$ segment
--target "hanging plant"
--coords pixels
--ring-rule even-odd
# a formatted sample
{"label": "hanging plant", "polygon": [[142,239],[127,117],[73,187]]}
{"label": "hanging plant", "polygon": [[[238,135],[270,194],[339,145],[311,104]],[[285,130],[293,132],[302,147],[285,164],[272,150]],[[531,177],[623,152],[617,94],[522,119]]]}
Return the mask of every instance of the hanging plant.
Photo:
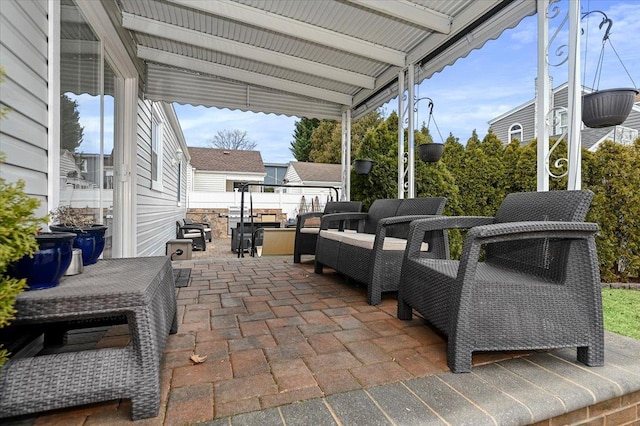
{"label": "hanging plant", "polygon": [[354,162],[354,167],[356,174],[361,175],[367,175],[371,172],[374,162],[374,161],[368,158],[364,159],[356,159]]}
{"label": "hanging plant", "polygon": [[[424,143],[417,146],[418,155],[423,162],[428,163],[435,163],[441,159],[444,149],[444,143],[436,143],[431,141],[431,137],[429,137],[429,142]],[[423,98],[419,98],[413,103],[416,104],[421,100],[425,99],[429,101],[428,105],[429,111],[428,119],[426,127],[427,134],[430,135],[429,127],[432,120],[442,141],[443,139],[438,126],[433,115],[434,104],[431,98],[427,97]]]}
{"label": "hanging plant", "polygon": [[[596,87],[596,90],[582,96],[582,121],[587,127],[594,128],[598,128],[614,126],[622,124],[627,118],[633,106],[636,97],[639,92],[635,87],[635,84],[629,73],[619,57],[618,58],[630,79],[634,87],[626,88],[619,88],[600,90]],[[604,55],[604,50],[607,40],[614,51],[609,35],[613,23],[603,11],[595,10],[583,14],[582,19],[593,13],[599,13],[604,16],[598,28],[607,25],[602,42],[602,46],[594,78],[593,86],[598,86],[601,75]]]}

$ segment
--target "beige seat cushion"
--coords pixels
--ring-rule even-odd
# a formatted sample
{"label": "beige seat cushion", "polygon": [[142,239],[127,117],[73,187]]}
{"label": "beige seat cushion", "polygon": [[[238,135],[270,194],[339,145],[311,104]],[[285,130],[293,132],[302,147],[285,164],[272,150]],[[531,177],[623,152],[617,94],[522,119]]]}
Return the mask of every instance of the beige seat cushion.
{"label": "beige seat cushion", "polygon": [[318,227],[305,227],[300,229],[300,233],[305,234],[319,234],[320,230],[320,228]]}
{"label": "beige seat cushion", "polygon": [[[333,230],[324,230],[319,233],[322,237],[359,247],[366,248],[372,251],[375,239],[375,234],[357,233],[354,231],[349,231],[341,232]],[[406,247],[406,240],[400,238],[390,237],[386,237],[383,246],[383,250],[397,250],[404,251]],[[428,251],[428,243],[422,243],[421,251]]]}

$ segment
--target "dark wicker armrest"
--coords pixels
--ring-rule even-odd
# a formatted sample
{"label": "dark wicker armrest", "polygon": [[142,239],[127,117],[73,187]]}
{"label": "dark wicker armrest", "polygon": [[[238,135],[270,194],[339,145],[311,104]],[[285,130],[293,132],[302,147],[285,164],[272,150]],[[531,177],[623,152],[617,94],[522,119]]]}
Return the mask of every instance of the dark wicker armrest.
{"label": "dark wicker armrest", "polygon": [[323,230],[329,229],[330,223],[335,222],[341,222],[339,227],[342,231],[344,228],[344,223],[348,221],[353,222],[358,222],[358,232],[362,232],[362,229],[364,229],[364,222],[368,215],[367,213],[357,212],[346,212],[342,213],[338,213],[326,214],[322,216],[321,224],[320,228]]}
{"label": "dark wicker armrest", "polygon": [[524,222],[511,222],[478,226],[470,230],[467,236],[468,239],[477,241],[481,244],[506,241],[539,238],[570,239],[583,239],[593,237],[598,230],[597,223],[581,222],[549,221],[528,221]]}
{"label": "dark wicker armrest", "polygon": [[[534,239],[551,238],[555,240],[566,239],[592,239],[598,231],[598,225],[594,223],[580,222],[546,221],[529,221],[525,222],[512,222],[478,226],[469,230],[464,243],[457,277],[473,277],[476,272],[482,246],[489,243]],[[464,279],[459,282],[474,282],[474,279]],[[595,240],[593,250],[595,254]]]}
{"label": "dark wicker armrest", "polygon": [[300,229],[305,227],[305,223],[308,219],[315,218],[320,218],[323,216],[323,212],[310,212],[306,213],[300,214],[297,217],[296,228],[296,232],[300,231]]}
{"label": "dark wicker armrest", "polygon": [[[452,229],[462,229],[471,228],[482,225],[493,224],[494,217],[476,216],[434,216],[426,219],[419,219],[412,222],[409,229],[407,248],[405,256],[415,258],[420,257],[421,248],[426,232],[430,231]],[[442,254],[440,257],[448,258],[447,255]]]}
{"label": "dark wicker armrest", "polygon": [[[399,225],[407,225],[416,220],[422,219],[435,218],[441,217],[439,215],[408,215],[404,216],[397,216],[384,218],[379,221],[377,226],[376,235],[376,241],[374,244],[374,251],[378,249],[378,245],[382,246],[385,236],[386,238],[387,229]],[[409,233],[405,236],[408,238]]]}
{"label": "dark wicker armrest", "polygon": [[204,231],[204,227],[203,225],[194,223],[195,224],[184,224],[180,226],[181,229],[192,230],[199,230]]}

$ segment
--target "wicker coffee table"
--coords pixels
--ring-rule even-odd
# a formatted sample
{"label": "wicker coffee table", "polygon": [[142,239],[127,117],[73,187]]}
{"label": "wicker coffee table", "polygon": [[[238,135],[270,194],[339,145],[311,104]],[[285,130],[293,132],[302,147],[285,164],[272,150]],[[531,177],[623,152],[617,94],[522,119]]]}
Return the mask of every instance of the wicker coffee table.
{"label": "wicker coffee table", "polygon": [[132,420],[157,416],[160,403],[160,365],[168,334],[177,332],[175,291],[171,263],[168,257],[143,257],[137,258],[100,260],[97,264],[87,267],[81,275],[63,277],[59,286],[50,289],[24,292],[17,299],[16,307],[18,314],[14,324],[66,324],[70,321],[96,320],[113,317],[126,317],[131,338],[130,344],[121,348],[106,348],[39,356],[10,360],[0,371],[0,418],[95,402],[127,398],[132,399]]}

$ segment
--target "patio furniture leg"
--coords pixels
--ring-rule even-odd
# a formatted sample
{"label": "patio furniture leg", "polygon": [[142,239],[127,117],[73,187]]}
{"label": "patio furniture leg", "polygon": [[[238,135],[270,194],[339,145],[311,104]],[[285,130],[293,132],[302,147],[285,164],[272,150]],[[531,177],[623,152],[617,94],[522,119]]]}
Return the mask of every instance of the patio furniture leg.
{"label": "patio furniture leg", "polygon": [[323,272],[323,264],[316,261],[314,267],[314,273],[318,274],[322,274]]}
{"label": "patio furniture leg", "polygon": [[600,348],[590,347],[577,347],[577,360],[582,363],[588,366],[604,366],[604,347]]}
{"label": "patio furniture leg", "polygon": [[405,320],[411,320],[412,318],[412,307],[408,304],[402,300],[402,299],[399,294],[398,297],[398,302],[397,315],[398,319]]}

